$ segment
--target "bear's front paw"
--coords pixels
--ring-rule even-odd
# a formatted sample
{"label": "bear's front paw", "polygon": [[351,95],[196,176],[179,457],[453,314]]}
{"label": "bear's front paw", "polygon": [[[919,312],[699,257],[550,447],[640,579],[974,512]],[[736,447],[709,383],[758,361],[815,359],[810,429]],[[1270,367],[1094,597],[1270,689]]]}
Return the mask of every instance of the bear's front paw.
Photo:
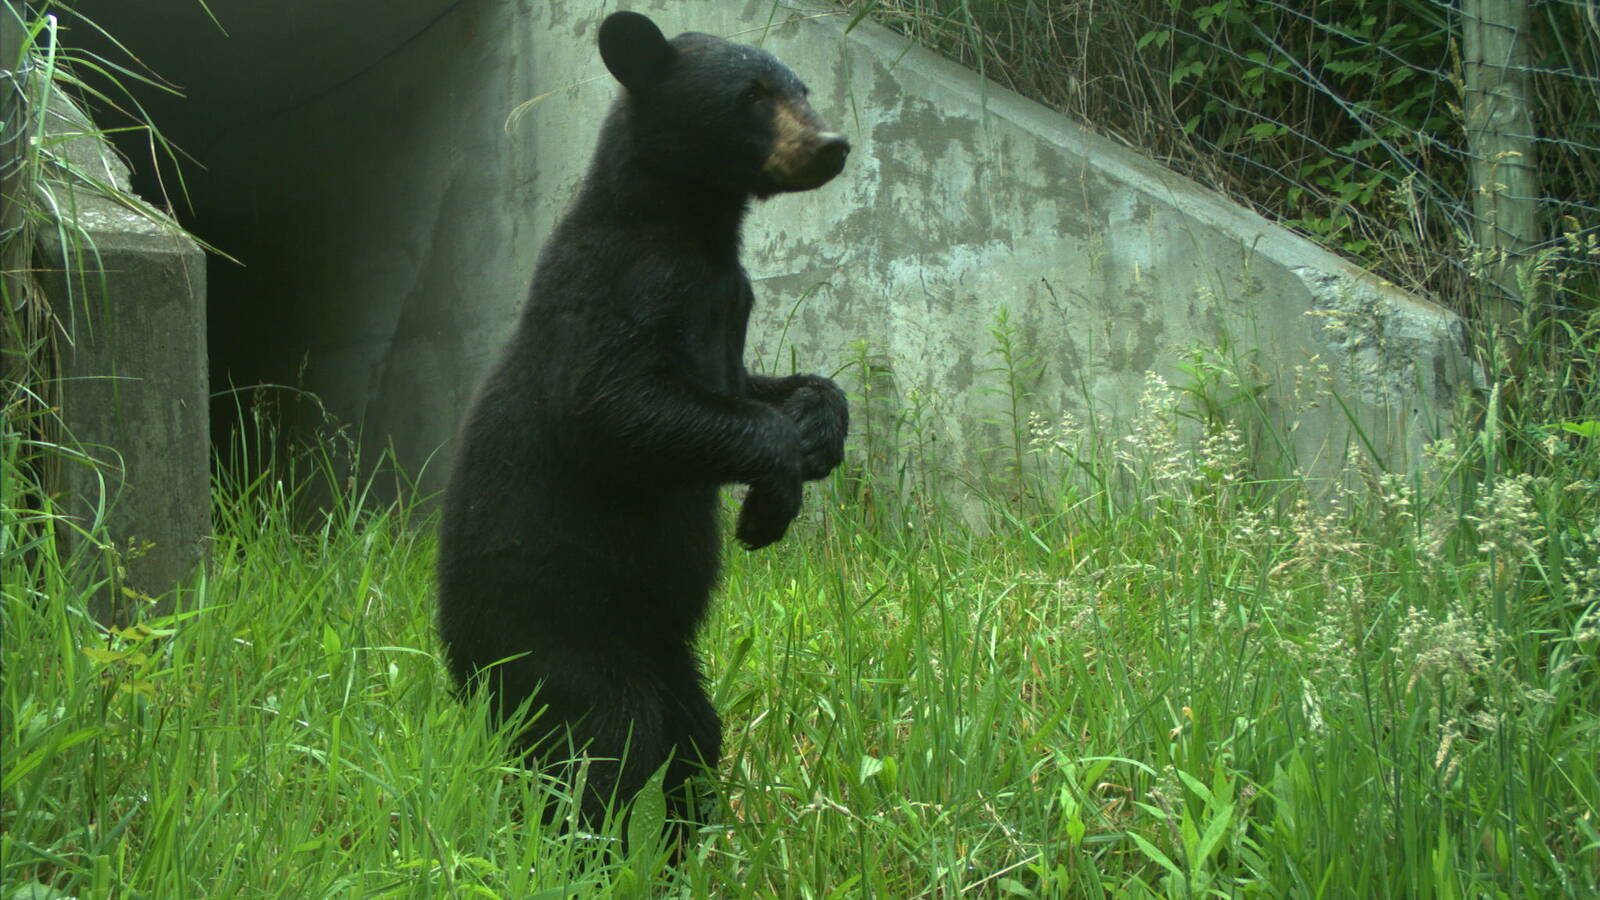
{"label": "bear's front paw", "polygon": [[842,461],[844,444],[848,428],[848,406],[844,394],[831,380],[817,376],[812,376],[788,396],[782,404],[782,411],[796,424],[801,436],[802,477],[806,480],[815,480],[825,476]]}
{"label": "bear's front paw", "polygon": [[735,533],[736,538],[749,550],[756,550],[776,542],[784,536],[788,526],[799,513],[802,495],[800,482],[796,480],[791,483],[779,481],[764,481],[753,485],[744,500],[739,513]]}

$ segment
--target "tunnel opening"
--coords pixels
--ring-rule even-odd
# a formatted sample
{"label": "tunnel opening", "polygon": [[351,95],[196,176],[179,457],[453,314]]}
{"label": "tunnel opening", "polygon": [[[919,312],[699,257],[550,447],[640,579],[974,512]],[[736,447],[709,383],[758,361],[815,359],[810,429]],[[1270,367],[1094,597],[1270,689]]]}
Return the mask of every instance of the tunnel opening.
{"label": "tunnel opening", "polygon": [[[397,120],[429,106],[427,73],[385,73],[384,66],[419,42],[470,0],[286,0],[267,5],[244,0],[170,0],[159,12],[120,0],[82,0],[62,16],[68,45],[115,65],[109,78],[85,70],[84,78],[110,102],[89,102],[97,122],[129,164],[136,193],[168,209],[207,249],[207,328],[213,457],[225,478],[247,481],[275,466],[294,466],[300,475],[339,481],[383,465],[382,441],[364,451],[352,432],[361,427],[368,384],[328,372],[328,360],[389,340],[382,317],[338,307],[342,281],[353,301],[364,292],[355,283],[383,276],[359,255],[360,239],[340,241],[341,230],[358,231],[370,215],[408,216],[403,201],[378,210],[347,187],[375,167],[399,169],[383,139],[391,130],[370,127],[373,116]],[[344,128],[337,128],[339,95],[356,81],[391,79],[394,103],[372,108],[369,90],[357,94],[366,108],[350,112]],[[405,478],[373,481],[390,496],[405,488]],[[159,145],[139,124],[153,124],[169,145]],[[337,474],[303,470],[337,461]],[[310,490],[321,504],[333,487]],[[397,196],[409,187],[397,178]]]}

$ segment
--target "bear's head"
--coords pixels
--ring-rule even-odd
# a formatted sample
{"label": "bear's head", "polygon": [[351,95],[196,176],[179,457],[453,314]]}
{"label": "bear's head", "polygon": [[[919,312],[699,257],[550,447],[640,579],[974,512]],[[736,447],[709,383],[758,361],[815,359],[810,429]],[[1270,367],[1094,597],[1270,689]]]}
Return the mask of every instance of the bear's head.
{"label": "bear's head", "polygon": [[701,33],[684,33],[669,41],[649,18],[636,12],[614,12],[603,21],[597,41],[604,64],[627,91],[619,103],[628,125],[625,132],[634,159],[656,173],[732,192],[763,197],[782,192],[808,190],[825,184],[842,170],[850,147],[844,135],[832,130],[810,106],[805,85],[787,66],[765,51]]}

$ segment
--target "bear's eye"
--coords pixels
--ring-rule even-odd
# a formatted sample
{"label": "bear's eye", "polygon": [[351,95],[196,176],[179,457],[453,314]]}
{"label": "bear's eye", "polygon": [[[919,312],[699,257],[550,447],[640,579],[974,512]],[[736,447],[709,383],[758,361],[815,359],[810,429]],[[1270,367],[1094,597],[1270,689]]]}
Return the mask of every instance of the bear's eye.
{"label": "bear's eye", "polygon": [[770,92],[768,87],[763,81],[751,81],[745,88],[740,96],[741,101],[747,104],[755,104],[766,98]]}

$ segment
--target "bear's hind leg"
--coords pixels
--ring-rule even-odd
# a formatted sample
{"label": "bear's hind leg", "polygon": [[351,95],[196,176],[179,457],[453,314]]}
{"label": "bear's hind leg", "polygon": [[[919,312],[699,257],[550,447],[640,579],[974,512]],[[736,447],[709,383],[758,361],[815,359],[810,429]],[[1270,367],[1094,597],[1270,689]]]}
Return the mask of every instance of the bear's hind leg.
{"label": "bear's hind leg", "polygon": [[696,660],[689,652],[665,681],[669,712],[666,719],[667,732],[672,758],[664,782],[667,793],[669,817],[693,823],[707,821],[716,801],[712,782],[720,761],[722,746],[722,724],[707,694]]}

